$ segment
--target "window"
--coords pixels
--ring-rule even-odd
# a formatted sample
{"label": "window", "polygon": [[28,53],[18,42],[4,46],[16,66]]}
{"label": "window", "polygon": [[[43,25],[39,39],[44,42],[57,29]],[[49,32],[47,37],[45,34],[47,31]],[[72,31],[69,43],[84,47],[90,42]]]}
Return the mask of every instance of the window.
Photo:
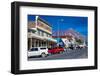
{"label": "window", "polygon": [[41,33],[38,29],[38,35],[42,34]]}
{"label": "window", "polygon": [[42,32],[42,36],[44,36],[44,32]]}
{"label": "window", "polygon": [[31,51],[38,51],[38,48],[32,48]]}
{"label": "window", "polygon": [[44,33],[45,38],[46,37],[46,33]]}
{"label": "window", "polygon": [[47,49],[45,48],[39,48],[42,49]]}
{"label": "window", "polygon": [[47,38],[48,36],[48,34],[46,33]]}
{"label": "window", "polygon": [[42,33],[39,29],[40,35],[39,33],[40,37]]}
{"label": "window", "polygon": [[28,29],[28,32],[31,32],[31,29]]}
{"label": "window", "polygon": [[48,36],[49,37],[50,37],[49,33]]}

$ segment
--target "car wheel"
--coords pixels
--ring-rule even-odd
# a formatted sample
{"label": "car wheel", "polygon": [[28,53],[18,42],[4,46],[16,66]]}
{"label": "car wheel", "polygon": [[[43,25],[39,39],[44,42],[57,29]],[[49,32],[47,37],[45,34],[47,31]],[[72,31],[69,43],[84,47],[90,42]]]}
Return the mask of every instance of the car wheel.
{"label": "car wheel", "polygon": [[43,54],[42,52],[41,57],[43,57],[43,58],[47,56],[44,52]]}

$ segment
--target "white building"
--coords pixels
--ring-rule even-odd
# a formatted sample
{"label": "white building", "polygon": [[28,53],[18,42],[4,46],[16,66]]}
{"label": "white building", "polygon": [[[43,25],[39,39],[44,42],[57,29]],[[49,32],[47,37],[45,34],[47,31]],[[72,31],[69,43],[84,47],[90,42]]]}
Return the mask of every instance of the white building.
{"label": "white building", "polygon": [[66,36],[63,38],[62,39],[64,43],[66,48],[70,47],[71,45],[75,46],[76,45],[76,41],[74,37],[72,36]]}
{"label": "white building", "polygon": [[[72,44],[73,48],[76,44],[76,41],[74,37],[69,35],[64,35],[66,36],[53,36],[54,39],[55,37],[55,39],[59,37],[61,40],[59,40],[63,43],[65,44],[61,46],[64,46],[66,48],[70,47]],[[59,43],[59,42],[58,41],[58,43]]]}

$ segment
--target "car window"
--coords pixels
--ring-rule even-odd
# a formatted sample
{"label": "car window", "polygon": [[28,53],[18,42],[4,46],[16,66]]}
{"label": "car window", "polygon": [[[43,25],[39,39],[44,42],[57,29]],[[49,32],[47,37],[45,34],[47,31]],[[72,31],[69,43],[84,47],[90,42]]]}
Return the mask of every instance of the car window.
{"label": "car window", "polygon": [[45,48],[39,48],[42,49],[47,49]]}
{"label": "car window", "polygon": [[51,50],[53,48],[48,48],[48,50]]}
{"label": "car window", "polygon": [[38,48],[32,48],[31,51],[38,51]]}

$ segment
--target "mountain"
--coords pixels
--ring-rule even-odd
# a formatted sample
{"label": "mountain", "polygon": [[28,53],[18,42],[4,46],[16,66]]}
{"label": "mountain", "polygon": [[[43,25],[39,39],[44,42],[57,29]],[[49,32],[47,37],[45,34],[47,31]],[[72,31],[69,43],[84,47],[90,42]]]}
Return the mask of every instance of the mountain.
{"label": "mountain", "polygon": [[86,37],[78,32],[71,28],[65,31],[54,32],[53,35],[54,36],[73,36],[75,38],[79,39],[86,40]]}
{"label": "mountain", "polygon": [[63,33],[66,35],[70,35],[76,38],[81,39],[86,39],[84,38],[86,37],[73,29],[71,28],[67,30]]}

